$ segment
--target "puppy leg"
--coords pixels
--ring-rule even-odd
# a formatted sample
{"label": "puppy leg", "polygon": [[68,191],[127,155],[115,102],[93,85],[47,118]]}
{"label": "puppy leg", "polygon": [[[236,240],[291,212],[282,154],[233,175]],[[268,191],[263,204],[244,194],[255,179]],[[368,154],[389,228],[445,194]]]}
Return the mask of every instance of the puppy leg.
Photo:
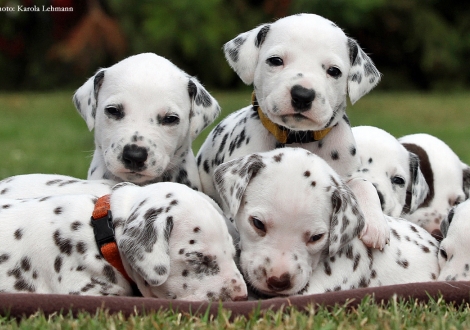
{"label": "puppy leg", "polygon": [[382,250],[387,243],[388,245],[390,238],[390,230],[382,210],[379,198],[376,190],[372,184],[366,180],[357,178],[349,180],[347,183],[355,195],[359,205],[364,215],[365,223],[364,229],[360,235],[360,238],[366,246]]}

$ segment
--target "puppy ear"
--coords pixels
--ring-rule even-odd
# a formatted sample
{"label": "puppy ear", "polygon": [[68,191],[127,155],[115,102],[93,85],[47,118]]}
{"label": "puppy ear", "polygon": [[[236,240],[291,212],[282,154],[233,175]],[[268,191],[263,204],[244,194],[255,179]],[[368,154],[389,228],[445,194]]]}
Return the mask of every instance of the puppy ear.
{"label": "puppy ear", "polygon": [[[112,209],[115,221],[122,222],[122,231],[120,235],[116,235],[116,239],[122,259],[131,269],[127,271],[131,277],[135,280],[137,276],[146,281],[150,286],[157,286],[163,284],[168,278],[170,271],[169,240],[173,227],[173,218],[164,214],[164,207],[158,208],[145,202],[150,198],[146,195],[140,194],[142,187],[130,185],[120,185],[114,190],[111,199],[111,207],[118,204],[120,208]],[[122,208],[126,212],[121,212]]]}
{"label": "puppy ear", "polygon": [[193,77],[189,79],[188,86],[188,92],[191,99],[190,126],[190,131],[191,139],[194,140],[200,132],[214,121],[220,113],[220,107],[218,103],[199,82],[196,78]]}
{"label": "puppy ear", "polygon": [[213,178],[215,186],[221,197],[223,202],[223,208],[226,214],[230,217],[234,217],[237,213],[244,193],[249,182],[260,170],[266,166],[262,157],[258,154],[252,154],[241,158],[235,159],[221,164],[215,169]]}
{"label": "puppy ear", "polygon": [[375,87],[381,79],[381,75],[371,60],[360,47],[356,41],[348,37],[348,45],[351,67],[348,76],[348,94],[352,104],[353,104]]}
{"label": "puppy ear", "polygon": [[77,110],[86,122],[89,130],[91,131],[94,127],[94,121],[95,121],[99,90],[103,82],[105,73],[104,69],[98,71],[95,75],[88,79],[75,93],[73,97],[73,102]]}
{"label": "puppy ear", "polygon": [[265,24],[239,35],[225,44],[223,48],[225,56],[229,64],[245,84],[249,85],[253,83],[254,77],[254,73],[258,60],[259,49],[264,41],[270,28],[270,24]]}
{"label": "puppy ear", "polygon": [[419,163],[419,158],[415,153],[409,152],[410,173],[411,181],[407,188],[407,193],[406,204],[407,208],[409,208],[408,212],[412,213],[423,203],[427,196],[429,192],[429,187],[422,172],[421,171]]}
{"label": "puppy ear", "polygon": [[454,207],[450,209],[446,218],[441,222],[440,226],[440,230],[442,234],[442,236],[444,239],[447,235],[449,227],[453,219],[455,212],[456,205]]}
{"label": "puppy ear", "polygon": [[465,199],[469,199],[470,197],[470,168],[467,164],[463,163],[462,162],[463,174],[463,190],[465,195]]}
{"label": "puppy ear", "polygon": [[365,224],[363,214],[354,195],[348,186],[342,182],[338,183],[336,179],[332,178],[333,186],[331,198],[332,206],[332,213],[330,222],[328,254],[330,257],[336,255],[341,249],[343,247],[355,238],[359,236],[363,229]]}

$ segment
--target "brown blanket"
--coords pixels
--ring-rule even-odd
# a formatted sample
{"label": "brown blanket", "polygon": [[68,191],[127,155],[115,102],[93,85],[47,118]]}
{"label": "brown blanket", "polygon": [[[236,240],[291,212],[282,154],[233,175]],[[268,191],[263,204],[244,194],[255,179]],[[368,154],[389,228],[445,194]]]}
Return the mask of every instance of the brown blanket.
{"label": "brown blanket", "polygon": [[[218,314],[219,303],[195,302],[135,297],[107,297],[39,294],[20,294],[0,293],[0,315],[7,315],[17,318],[34,314],[38,311],[42,311],[46,316],[55,313],[62,313],[67,314],[70,310],[75,315],[81,311],[93,313],[102,308],[112,313],[122,312],[126,316],[136,313],[156,311],[163,309],[170,309],[181,312],[190,312],[194,315],[206,313],[208,309],[213,316]],[[296,306],[300,308],[312,304],[327,306],[341,305],[356,306],[367,295],[373,296],[376,302],[386,302],[396,294],[398,298],[417,300],[421,302],[426,302],[430,299],[437,300],[440,296],[448,303],[462,304],[470,302],[470,282],[428,282],[359,289],[304,296],[294,296],[287,298],[275,298],[257,301],[233,302],[223,303],[223,307],[232,312],[232,317],[241,315],[248,316],[252,310],[259,308],[263,310],[277,310],[286,306]]]}

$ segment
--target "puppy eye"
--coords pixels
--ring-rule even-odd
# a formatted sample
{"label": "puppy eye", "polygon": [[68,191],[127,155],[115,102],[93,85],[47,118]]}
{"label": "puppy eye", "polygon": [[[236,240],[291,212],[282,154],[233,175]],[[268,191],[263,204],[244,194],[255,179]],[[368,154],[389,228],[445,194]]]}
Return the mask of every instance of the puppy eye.
{"label": "puppy eye", "polygon": [[402,177],[398,176],[394,176],[392,179],[392,183],[398,185],[402,186],[405,185],[405,181]]}
{"label": "puppy eye", "polygon": [[251,216],[250,219],[251,222],[254,227],[259,231],[263,233],[266,233],[266,229],[264,223],[255,217]]}
{"label": "puppy eye", "polygon": [[317,235],[313,235],[309,238],[308,243],[312,243],[318,241],[322,238],[324,234],[315,234]]}
{"label": "puppy eye", "polygon": [[110,117],[114,118],[115,119],[121,119],[124,117],[124,113],[121,107],[117,106],[107,106],[105,109],[105,113]]}
{"label": "puppy eye", "polygon": [[342,72],[336,67],[331,67],[327,69],[327,74],[334,78],[339,78],[342,74]]}
{"label": "puppy eye", "polygon": [[279,57],[278,57],[274,56],[276,57],[271,57],[266,60],[266,63],[271,66],[282,66],[283,64],[283,60]]}
{"label": "puppy eye", "polygon": [[175,125],[179,123],[179,117],[177,115],[173,114],[169,114],[162,118],[161,124],[166,125]]}
{"label": "puppy eye", "polygon": [[440,250],[440,254],[446,261],[448,257],[446,252],[445,250],[441,248]]}

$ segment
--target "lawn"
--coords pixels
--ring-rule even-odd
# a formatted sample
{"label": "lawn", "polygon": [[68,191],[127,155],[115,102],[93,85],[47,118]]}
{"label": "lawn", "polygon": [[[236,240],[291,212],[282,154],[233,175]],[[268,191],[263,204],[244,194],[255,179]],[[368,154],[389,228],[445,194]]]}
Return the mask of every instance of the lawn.
{"label": "lawn", "polygon": [[[48,93],[24,93],[0,94],[0,168],[0,179],[21,173],[52,173],[65,174],[85,179],[92,154],[93,146],[93,138],[86,125],[74,108],[71,100],[73,91]],[[347,109],[352,125],[373,125],[384,129],[397,137],[407,134],[422,132],[433,134],[447,143],[465,163],[470,163],[470,122],[468,118],[470,107],[470,93],[442,94],[395,93],[372,92]],[[246,90],[241,92],[213,92],[224,110],[219,120],[228,114],[250,103],[250,92]],[[213,125],[199,136],[193,144],[196,152]]]}
{"label": "lawn", "polygon": [[[324,308],[311,308],[300,313],[292,309],[269,313],[261,318],[256,314],[250,319],[238,318],[229,322],[229,312],[222,313],[215,319],[201,318],[165,311],[147,316],[137,316],[127,320],[121,315],[108,315],[104,312],[99,312],[95,315],[81,315],[75,318],[67,316],[46,317],[40,314],[19,321],[5,317],[0,317],[0,328],[80,328],[95,329],[108,328],[113,329],[134,328],[233,329],[298,329],[305,328],[332,329],[401,329],[405,328],[426,329],[470,329],[469,306],[450,307],[441,301],[432,301],[427,304],[395,301],[386,306],[379,306],[366,299],[358,308],[347,312],[344,306],[338,306],[331,311]],[[85,179],[93,149],[93,138],[86,125],[74,108],[71,100],[73,91],[48,93],[26,93],[0,94],[0,179],[14,175],[26,173],[60,173]],[[396,93],[372,92],[347,109],[352,125],[372,125],[381,127],[397,137],[407,134],[422,132],[430,133],[442,139],[458,154],[463,161],[470,164],[470,123],[468,119],[470,107],[470,93],[442,94]],[[211,93],[218,99],[224,112],[219,119],[249,103],[251,93],[247,90],[240,92],[217,92]],[[206,129],[193,144],[196,152],[210,129]]]}

